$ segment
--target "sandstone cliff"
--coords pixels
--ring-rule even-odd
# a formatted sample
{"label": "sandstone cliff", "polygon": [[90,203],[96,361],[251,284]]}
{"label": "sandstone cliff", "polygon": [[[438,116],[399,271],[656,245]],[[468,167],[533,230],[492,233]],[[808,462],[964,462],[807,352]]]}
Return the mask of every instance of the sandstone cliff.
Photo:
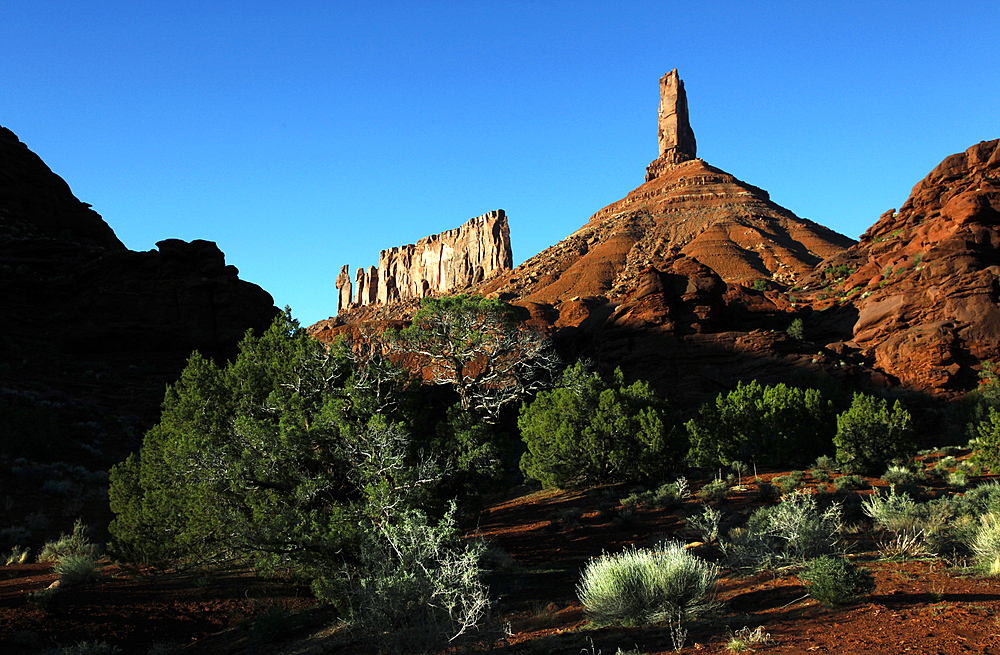
{"label": "sandstone cliff", "polygon": [[417,243],[380,251],[378,268],[357,269],[357,294],[352,301],[350,276],[346,265],[337,279],[338,299],[338,313],[350,307],[358,308],[375,304],[383,305],[418,300],[428,295],[454,292],[489,279],[512,268],[512,254],[509,231],[505,213],[502,209],[473,218],[458,228],[420,239]]}
{"label": "sandstone cliff", "polygon": [[948,157],[917,185],[899,211],[889,210],[871,227],[854,247],[823,262],[807,283],[813,300],[846,297],[857,316],[845,346],[857,349],[870,364],[910,388],[938,394],[973,389],[980,361],[1000,359],[1000,139],[974,145],[962,153]]}

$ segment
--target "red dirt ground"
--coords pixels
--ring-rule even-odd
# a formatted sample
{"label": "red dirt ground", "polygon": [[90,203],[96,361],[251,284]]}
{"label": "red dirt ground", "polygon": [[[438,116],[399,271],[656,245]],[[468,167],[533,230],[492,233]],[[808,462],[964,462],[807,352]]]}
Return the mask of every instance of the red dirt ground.
{"label": "red dirt ground", "polygon": [[[317,609],[308,589],[287,580],[257,578],[248,569],[157,573],[107,566],[99,583],[63,590],[56,606],[46,613],[27,602],[27,593],[44,588],[56,578],[46,563],[0,567],[0,654],[16,653],[29,638],[47,646],[99,639],[121,646],[123,653],[146,653],[153,643],[175,643],[185,653],[374,653],[373,648],[327,628],[318,631],[316,625],[332,623],[332,611]],[[775,571],[741,577],[724,570],[719,595],[725,605],[717,620],[692,628],[682,652],[724,653],[732,631],[760,626],[770,637],[770,643],[752,646],[756,653],[920,653],[949,655],[1000,652],[1000,581],[934,560],[888,562],[875,559],[871,540],[863,534],[851,537],[856,562],[873,570],[877,591],[856,604],[829,610],[808,597],[794,573]],[[665,538],[692,541],[677,510],[640,510],[634,520],[623,522],[612,512],[625,489],[606,489],[583,492],[536,492],[491,499],[474,532],[509,554],[514,561],[495,582],[501,618],[510,623],[513,634],[493,649],[507,655],[554,653],[613,655],[618,650],[654,654],[675,652],[669,631],[663,626],[640,628],[592,628],[576,600],[575,587],[580,570],[589,558],[633,544],[644,546]],[[273,645],[254,642],[248,630],[254,617],[274,607],[297,612],[312,607],[312,628],[302,627]],[[721,504],[726,511],[750,511],[752,507],[752,487]],[[554,523],[560,510],[577,510],[578,517]],[[718,553],[703,545],[695,551],[709,559]]]}

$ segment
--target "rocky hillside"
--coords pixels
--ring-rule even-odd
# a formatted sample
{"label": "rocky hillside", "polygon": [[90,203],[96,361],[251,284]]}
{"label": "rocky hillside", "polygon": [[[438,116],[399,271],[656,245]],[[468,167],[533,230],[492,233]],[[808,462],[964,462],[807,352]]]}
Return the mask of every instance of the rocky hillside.
{"label": "rocky hillside", "polygon": [[974,145],[962,153],[949,156],[915,187],[901,209],[887,211],[853,247],[824,261],[806,283],[809,297],[817,304],[831,297],[845,297],[857,315],[845,345],[858,351],[870,364],[907,387],[936,394],[962,391],[975,385],[980,361],[1000,359],[1000,150],[1000,139]]}
{"label": "rocky hillside", "polygon": [[[940,397],[952,397],[976,387],[982,360],[1000,358],[1000,173],[998,141],[985,142],[946,159],[920,183],[900,210],[888,212],[857,242],[797,216],[770,201],[767,193],[697,159],[683,86],[674,70],[661,80],[659,156],[647,169],[646,182],[625,197],[597,212],[579,230],[510,271],[471,288],[474,292],[497,296],[523,308],[533,324],[552,333],[566,358],[589,357],[606,370],[621,366],[629,377],[645,377],[673,398],[693,402],[746,380],[809,382],[834,378],[861,385],[901,386]],[[404,319],[417,308],[413,303],[382,307],[377,319]],[[329,338],[332,322],[315,327]]]}

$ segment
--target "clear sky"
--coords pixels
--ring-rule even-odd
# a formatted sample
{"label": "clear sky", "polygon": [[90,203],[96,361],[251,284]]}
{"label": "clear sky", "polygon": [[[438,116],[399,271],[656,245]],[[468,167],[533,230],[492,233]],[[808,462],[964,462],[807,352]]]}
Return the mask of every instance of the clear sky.
{"label": "clear sky", "polygon": [[249,0],[4,0],[0,7],[0,124],[13,131],[102,216],[130,249],[149,250],[162,238],[214,240],[245,279],[262,286],[306,325],[336,313],[335,278],[342,265],[376,265],[379,250],[416,241],[499,207],[508,212],[515,265],[572,233],[596,211],[643,183],[645,166],[657,156],[658,78],[676,67],[685,83],[699,157],[770,193],[774,202],[855,239],[886,210],[902,205],[913,186],[946,156],[1000,136],[1000,1],[952,2],[598,2],[545,0],[514,2],[257,2]]}

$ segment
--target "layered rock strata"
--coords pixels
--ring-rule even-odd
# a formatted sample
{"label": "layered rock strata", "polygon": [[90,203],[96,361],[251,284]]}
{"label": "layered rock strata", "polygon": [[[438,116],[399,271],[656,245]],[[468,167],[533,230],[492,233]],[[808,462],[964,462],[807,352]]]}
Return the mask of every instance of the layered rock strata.
{"label": "layered rock strata", "polygon": [[806,282],[816,297],[845,296],[850,299],[857,318],[846,346],[859,349],[862,356],[874,366],[911,388],[936,394],[961,391],[975,386],[980,361],[1000,359],[1000,140],[982,142],[944,160],[917,185],[899,211],[889,210],[862,236],[858,245],[823,262]]}
{"label": "layered rock strata", "polygon": [[810,274],[817,263],[851,246],[855,241],[812,222],[803,220],[770,200],[768,193],[696,158],[695,138],[690,128],[683,83],[674,69],[660,80],[659,157],[654,175],[624,198],[596,212],[584,226],[559,243],[527,261],[514,271],[482,286],[483,292],[495,292],[511,299],[557,306],[572,297],[604,297],[612,301],[634,290],[642,271],[651,267],[662,271],[679,255],[690,257],[713,270],[725,282],[749,285],[759,280],[793,286],[800,277]]}
{"label": "layered rock strata", "polygon": [[508,226],[505,212],[501,209],[473,218],[458,228],[420,239],[417,243],[380,251],[378,267],[370,267],[367,272],[360,268],[357,273],[358,291],[352,303],[350,295],[350,283],[346,265],[341,274],[346,280],[343,284],[338,276],[338,312],[351,306],[398,303],[422,298],[428,295],[446,293],[480,283],[512,268],[512,253]]}

